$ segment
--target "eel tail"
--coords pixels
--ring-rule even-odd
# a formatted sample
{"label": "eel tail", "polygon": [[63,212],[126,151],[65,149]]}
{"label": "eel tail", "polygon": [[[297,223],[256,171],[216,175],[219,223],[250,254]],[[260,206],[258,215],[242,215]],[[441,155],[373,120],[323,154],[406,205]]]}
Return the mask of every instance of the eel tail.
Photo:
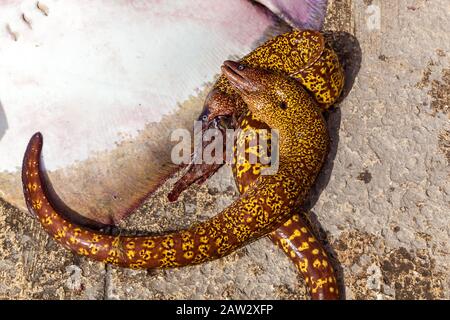
{"label": "eel tail", "polygon": [[313,300],[336,300],[340,298],[335,273],[326,252],[321,244],[311,231],[309,227],[304,220],[299,214],[295,214],[287,221],[276,230],[269,235],[270,239],[285,252],[288,257],[294,262],[297,268],[302,274],[308,287]]}
{"label": "eel tail", "polygon": [[[22,180],[26,204],[30,212],[38,218],[46,232],[66,248],[80,255],[99,261],[134,269],[171,268],[197,264],[216,259],[227,255],[250,241],[254,240],[270,232],[288,218],[281,214],[284,211],[290,213],[284,205],[279,209],[263,211],[264,221],[258,216],[259,212],[254,209],[259,198],[256,190],[252,195],[245,194],[231,205],[213,218],[185,230],[171,232],[164,235],[144,236],[111,236],[70,222],[54,209],[46,191],[40,164],[40,158],[44,139],[40,133],[36,133],[30,140],[24,157],[22,171]],[[284,187],[280,186],[275,192],[283,192]],[[292,208],[294,200],[290,198]],[[265,204],[261,204],[256,208],[261,208]]]}

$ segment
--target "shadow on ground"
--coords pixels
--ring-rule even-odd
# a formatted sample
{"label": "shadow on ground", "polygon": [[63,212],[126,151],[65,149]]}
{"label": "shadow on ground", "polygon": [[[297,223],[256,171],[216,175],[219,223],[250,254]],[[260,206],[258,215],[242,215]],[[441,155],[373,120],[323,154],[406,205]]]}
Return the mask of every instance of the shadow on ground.
{"label": "shadow on ground", "polygon": [[351,91],[358,73],[361,65],[362,55],[361,49],[358,40],[352,35],[346,32],[326,32],[325,37],[337,53],[345,73],[345,81],[342,94],[337,103],[338,104],[325,114],[330,138],[329,154],[325,163],[318,177],[314,188],[311,193],[309,201],[306,207],[308,214],[307,219],[310,223],[317,237],[321,240],[331,257],[332,263],[337,275],[341,297],[345,298],[344,272],[337,258],[337,254],[329,244],[326,231],[322,227],[316,215],[312,210],[319,198],[322,192],[328,184],[332,173],[339,142],[339,134],[341,119],[341,111],[339,105]]}

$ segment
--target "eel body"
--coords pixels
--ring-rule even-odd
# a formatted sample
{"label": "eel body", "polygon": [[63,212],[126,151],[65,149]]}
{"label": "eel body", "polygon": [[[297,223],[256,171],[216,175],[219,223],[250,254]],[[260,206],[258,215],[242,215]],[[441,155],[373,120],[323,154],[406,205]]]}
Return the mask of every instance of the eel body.
{"label": "eel body", "polygon": [[[336,54],[320,33],[308,31],[296,31],[279,36],[268,42],[244,58],[241,62],[251,65],[256,65],[275,70],[285,72],[298,81],[307,89],[316,100],[323,111],[336,102],[342,91],[344,83],[344,72]],[[294,263],[304,277],[310,291],[312,299],[339,299],[339,294],[335,274],[331,264],[323,247],[311,231],[302,214],[296,214],[270,234],[270,239],[281,248]],[[236,93],[226,78],[221,76],[205,103],[204,110],[199,118],[207,122],[213,123],[220,116],[229,114],[230,109],[235,112],[234,116],[242,118],[234,125],[244,132],[251,132],[269,128],[266,124],[258,120],[249,112],[245,103]],[[243,146],[252,135],[240,134],[234,143],[245,153],[235,154],[233,166],[233,171],[238,188],[241,193],[245,193],[251,182],[255,181],[264,166],[258,161],[252,164],[248,163],[249,154],[253,153],[260,161],[262,156],[257,149]],[[181,192],[193,182],[203,182],[221,166],[221,164],[196,164],[190,166],[185,175],[178,181],[168,199],[175,200]],[[270,137],[265,145],[270,146]],[[296,47],[288,44],[302,44]],[[303,57],[299,61],[296,57]]]}
{"label": "eel body", "polygon": [[[245,65],[252,67],[256,67],[283,73],[300,82],[305,89],[313,96],[318,104],[325,109],[332,105],[340,94],[343,87],[343,71],[336,54],[326,41],[322,33],[312,30],[295,30],[273,38],[262,45],[243,58],[240,62]],[[221,75],[213,88],[236,100],[238,104],[242,109],[237,108],[231,109],[243,112],[247,110],[245,103],[240,95],[236,92],[226,76]],[[216,95],[212,95],[205,103],[210,111],[210,118],[220,115],[227,114],[219,107],[222,107],[222,101],[218,102],[214,101]],[[228,102],[225,98],[224,102]]]}
{"label": "eel body", "polygon": [[[303,276],[308,287],[312,300],[335,300],[340,298],[335,273],[329,259],[325,249],[320,242],[315,236],[310,227],[305,221],[305,214],[298,209],[294,215],[277,229],[269,234],[269,238],[293,261],[296,267]],[[251,141],[256,137],[260,138],[264,137],[259,130],[269,130],[268,126],[264,123],[258,120],[248,111],[239,121],[239,127],[241,130],[236,138],[235,149],[235,158],[232,165],[233,174],[240,193],[245,193],[251,185],[260,175],[263,169],[270,166],[266,159],[261,158],[270,156],[271,136],[267,135],[267,140],[264,144],[260,141],[259,145],[266,145],[268,152],[259,148],[255,148]],[[250,153],[258,158],[255,163],[250,163]]]}
{"label": "eel body", "polygon": [[[304,217],[304,213],[295,213],[292,217],[277,229],[270,233],[269,238],[286,253],[303,276],[308,286],[312,299],[340,299],[339,291],[334,271],[326,252],[322,245],[314,235]],[[315,56],[307,67],[297,71],[289,70],[290,76],[299,81],[315,99],[324,112],[337,101],[342,91],[344,83],[344,72],[336,54],[320,33],[314,32],[324,43],[318,52],[319,57]],[[240,192],[244,193],[260,174],[264,166],[260,160],[251,165],[248,160],[251,153],[259,158],[263,156],[258,151],[250,149],[248,139],[253,136],[250,132],[268,128],[266,124],[260,121],[253,115],[244,106],[238,124],[243,133],[237,137],[236,142],[237,150],[245,150],[245,153],[235,154],[235,160],[232,167],[236,183]],[[218,85],[223,91],[228,92],[226,79],[220,79]],[[303,54],[307,55],[311,49],[306,41],[306,47],[302,47]],[[265,144],[270,148],[270,134],[269,139]]]}
{"label": "eel body", "polygon": [[328,146],[328,135],[324,119],[320,109],[315,101],[298,82],[281,74],[228,61],[222,68],[224,74],[252,113],[271,128],[279,130],[279,170],[275,175],[261,176],[232,204],[216,216],[190,228],[161,235],[132,237],[124,236],[112,236],[77,225],[68,220],[55,210],[48,196],[40,161],[43,142],[42,134],[37,133],[31,139],[24,156],[22,172],[22,180],[26,204],[31,213],[37,216],[46,232],[65,247],[81,255],[100,261],[130,268],[163,268],[178,267],[196,264],[222,257],[242,246],[267,234],[289,219],[293,212],[306,198],[324,161]]}
{"label": "eel body", "polygon": [[[320,32],[312,30],[294,30],[271,39],[244,57],[240,62],[248,66],[261,68],[278,72],[283,72],[299,82],[315,99],[319,106],[324,110],[331,106],[341,94],[344,83],[344,76],[342,67],[336,54]],[[232,116],[238,118],[249,110],[242,98],[234,89],[226,77],[222,74],[217,81],[205,101],[203,111],[199,118],[204,124],[202,129],[217,128],[217,118]],[[184,174],[175,184],[169,196],[169,201],[175,201],[184,190],[194,183],[201,183],[218,170],[224,163],[214,164],[199,163],[193,160]],[[228,127],[237,128],[236,123]],[[203,150],[208,142],[203,142]],[[194,154],[194,158],[198,155]]]}

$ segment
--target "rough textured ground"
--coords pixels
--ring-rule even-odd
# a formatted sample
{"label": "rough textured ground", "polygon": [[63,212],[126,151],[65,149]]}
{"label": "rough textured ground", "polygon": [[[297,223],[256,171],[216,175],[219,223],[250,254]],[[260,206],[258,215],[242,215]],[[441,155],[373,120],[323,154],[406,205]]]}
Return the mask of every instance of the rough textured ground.
{"label": "rough textured ground", "polygon": [[[328,241],[330,250],[341,265],[340,277],[348,299],[425,299],[450,298],[450,185],[449,181],[450,143],[450,35],[450,3],[446,0],[387,1],[375,0],[345,1],[330,1],[330,13],[326,25],[327,29],[348,32],[357,38],[360,48],[361,67],[348,96],[328,118],[334,146],[312,201],[312,220],[321,224],[320,236]],[[289,261],[268,239],[262,239],[223,259],[203,265],[177,270],[148,272],[124,270],[81,259],[62,249],[49,239],[32,218],[2,202],[0,208],[0,298],[126,299],[189,298],[207,299],[212,298],[261,298],[306,299],[307,295],[303,281]],[[205,185],[189,191],[175,204],[168,204],[165,199],[169,185],[161,189],[134,215],[121,226],[130,229],[155,231],[180,228],[200,219],[205,219],[226,206],[237,196],[229,168],[224,168]],[[338,49],[353,64],[358,60],[357,43],[348,40]]]}

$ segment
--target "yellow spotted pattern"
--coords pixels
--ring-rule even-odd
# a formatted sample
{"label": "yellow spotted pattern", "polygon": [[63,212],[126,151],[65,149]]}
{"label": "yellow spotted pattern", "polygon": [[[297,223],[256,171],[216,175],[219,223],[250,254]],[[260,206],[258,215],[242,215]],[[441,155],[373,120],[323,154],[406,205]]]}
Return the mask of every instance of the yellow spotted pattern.
{"label": "yellow spotted pattern", "polygon": [[[337,55],[320,32],[311,30],[295,30],[276,37],[266,42],[241,60],[243,64],[254,67],[258,67],[284,73],[299,81],[312,95],[321,108],[326,109],[335,103],[341,94],[344,84],[344,72]],[[238,107],[238,113],[243,113],[248,109],[240,97],[236,95],[228,80],[222,75],[215,84],[215,87],[218,91],[234,97],[233,103]],[[212,99],[219,99],[220,95],[216,94],[211,96]],[[226,98],[222,95],[221,99],[227,103],[230,99]],[[210,102],[211,107],[216,103]],[[214,110],[209,111],[214,114]],[[220,106],[224,104],[217,103]]]}
{"label": "yellow spotted pattern", "polygon": [[[280,168],[276,175],[256,178],[236,202],[215,217],[190,229],[161,236],[145,236],[141,237],[111,236],[71,224],[56,211],[46,196],[40,169],[40,156],[43,142],[40,133],[33,136],[25,153],[22,175],[25,197],[29,210],[38,216],[45,230],[64,246],[79,254],[104,262],[132,268],[169,268],[200,263],[226,255],[243,245],[274,230],[290,217],[294,208],[304,200],[323,162],[327,147],[328,139],[323,119],[316,103],[300,86],[280,75],[271,74],[266,81],[275,84],[267,91],[273,95],[281,86],[285,91],[285,96],[290,107],[287,111],[281,112],[270,96],[245,98],[245,103],[238,95],[235,108],[245,110],[253,104],[253,113],[259,119],[280,131]],[[263,66],[269,69],[282,70],[298,80],[315,96],[321,107],[329,105],[339,96],[341,89],[340,65],[334,69],[326,62],[335,58],[334,52],[330,51],[319,33],[310,31],[295,31],[273,39],[243,59],[246,64]],[[229,83],[221,76],[215,87],[235,96]],[[315,85],[320,78],[331,79],[331,86]],[[299,262],[300,270],[306,270],[310,264],[306,258]],[[310,77],[308,70],[317,73],[316,65],[320,65],[321,76]],[[314,283],[318,289],[324,282],[310,278],[309,282]],[[261,169],[252,167],[252,174],[258,175]],[[260,155],[259,148],[248,151]],[[324,266],[323,261],[318,260],[315,266]],[[309,234],[307,239],[314,239]],[[299,140],[298,132],[302,133]]]}
{"label": "yellow spotted pattern", "polygon": [[[294,214],[290,219],[285,222],[277,229],[270,234],[270,238],[278,245],[295,264],[304,277],[308,286],[313,299],[339,299],[339,292],[333,268],[321,244],[315,237],[306,223],[304,218],[299,214]],[[237,136],[235,144],[235,160],[232,167],[233,172],[238,188],[241,193],[245,193],[255,182],[259,176],[262,169],[267,167],[271,164],[262,165],[261,158],[266,158],[268,153],[266,149],[262,154],[257,154],[257,163],[250,163],[250,155],[254,155],[254,149],[248,148],[250,139],[255,137],[257,133],[264,129],[269,129],[265,123],[258,120],[251,112],[247,112],[239,121],[240,132]],[[268,140],[263,144],[268,146],[268,150],[270,150],[270,135],[267,135]]]}
{"label": "yellow spotted pattern", "polygon": [[[23,182],[26,202],[31,212],[40,217],[44,229],[58,242],[77,253],[104,262],[132,268],[166,268],[197,264],[224,256],[244,245],[270,232],[287,220],[298,203],[304,200],[320,169],[327,151],[328,139],[325,123],[320,110],[304,89],[294,80],[275,73],[254,69],[257,76],[254,80],[266,85],[266,89],[251,97],[246,97],[246,104],[253,109],[254,114],[280,132],[280,166],[277,174],[269,176],[260,176],[250,188],[236,201],[216,216],[189,229],[158,236],[129,237],[125,236],[111,236],[72,224],[56,211],[46,195],[39,164],[43,141],[41,135],[37,134],[32,137],[24,157]],[[280,113],[277,97],[282,86],[283,98],[290,107]],[[297,138],[298,131],[302,133],[301,139]],[[28,188],[35,184],[37,188]]]}
{"label": "yellow spotted pattern", "polygon": [[[300,31],[284,35],[274,41],[276,50],[282,52],[279,59],[273,59],[270,46],[259,48],[243,59],[244,64],[252,65],[258,64],[270,69],[283,71],[301,82],[304,87],[311,93],[321,108],[325,110],[335,102],[341,93],[344,83],[344,73],[337,56],[330,46],[324,42],[320,34],[308,31],[304,32]],[[309,229],[304,220],[299,214],[295,214],[279,228],[270,234],[271,239],[284,250],[287,255],[292,259],[306,279],[313,299],[339,299],[339,293],[333,269],[323,248]],[[261,137],[260,132],[270,127],[247,109],[244,102],[238,109],[242,114],[238,126],[240,130],[235,142],[235,157],[232,169],[239,191],[244,194],[256,181],[260,174],[262,169],[270,166],[261,164],[267,162],[267,157],[270,157],[271,138],[270,134],[266,136],[265,149],[261,151],[261,141],[258,139],[258,148],[249,142],[257,136]],[[228,94],[233,94],[229,87],[228,80],[223,77],[218,82],[217,87]],[[295,46],[297,42],[292,39],[303,39],[303,45],[307,44],[302,55],[297,52]],[[307,143],[302,146],[311,151],[312,145]],[[317,166],[318,162],[310,158],[312,166]],[[300,169],[311,168],[307,165],[299,164]],[[249,158],[257,156],[258,161],[251,162]],[[278,46],[277,41],[283,44],[284,51]],[[316,257],[320,254],[324,255],[322,259]],[[299,67],[302,63],[304,67]]]}

